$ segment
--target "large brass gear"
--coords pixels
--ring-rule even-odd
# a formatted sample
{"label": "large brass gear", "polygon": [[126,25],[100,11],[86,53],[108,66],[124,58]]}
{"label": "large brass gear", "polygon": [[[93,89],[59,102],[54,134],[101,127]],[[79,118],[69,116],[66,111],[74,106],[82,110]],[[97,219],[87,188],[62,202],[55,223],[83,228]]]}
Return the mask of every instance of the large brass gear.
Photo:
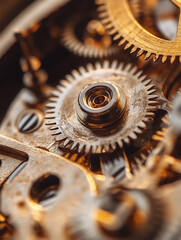
{"label": "large brass gear", "polygon": [[[52,134],[56,136],[56,140],[59,141],[60,146],[66,147],[72,150],[76,148],[77,152],[94,153],[110,152],[118,147],[122,148],[124,142],[129,143],[131,139],[136,139],[138,134],[140,134],[149,120],[153,118],[157,106],[156,95],[154,95],[155,89],[146,78],[137,68],[130,65],[124,66],[115,61],[110,64],[106,60],[102,66],[99,62],[94,66],[89,64],[86,69],[80,66],[79,71],[74,70],[71,75],[67,76],[65,81],[61,81],[57,89],[53,94],[54,98],[50,99],[51,103],[47,105],[48,109],[46,117],[46,124],[50,126]],[[99,105],[93,107],[93,105],[97,100]],[[117,103],[116,93],[119,100]],[[93,96],[97,91],[98,95]],[[94,89],[92,96],[92,89]]]}
{"label": "large brass gear", "polygon": [[[125,44],[125,49],[130,48],[130,52],[133,53],[137,51],[137,56],[140,56],[145,53],[146,54],[145,59],[150,58],[153,54],[155,62],[160,57],[162,58],[162,62],[166,61],[169,56],[170,62],[173,63],[178,56],[180,63],[181,61],[181,17],[179,21],[177,35],[175,39],[171,41],[160,38],[152,34],[142,27],[135,18],[132,13],[130,7],[128,0],[96,0],[97,4],[101,6],[97,9],[101,12],[100,16],[102,20],[109,32],[111,34],[115,35],[114,39],[120,40],[119,45]],[[181,9],[181,1],[177,0],[172,0],[172,2],[176,4]]]}

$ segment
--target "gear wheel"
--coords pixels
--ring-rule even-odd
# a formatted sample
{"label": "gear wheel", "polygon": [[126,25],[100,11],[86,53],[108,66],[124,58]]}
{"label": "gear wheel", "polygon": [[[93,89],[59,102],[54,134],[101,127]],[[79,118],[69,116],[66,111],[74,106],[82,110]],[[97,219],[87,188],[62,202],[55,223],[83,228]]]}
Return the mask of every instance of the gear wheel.
{"label": "gear wheel", "polygon": [[[180,49],[181,41],[181,21],[179,21],[177,35],[174,40],[170,41],[157,37],[149,32],[140,25],[134,17],[130,9],[129,2],[128,0],[96,0],[97,4],[101,6],[98,9],[101,18],[107,29],[109,33],[115,35],[114,39],[116,40],[121,39],[119,45],[125,44],[125,49],[131,48],[130,52],[133,53],[137,51],[137,56],[140,56],[145,53],[145,59],[149,59],[152,55],[154,56],[153,60],[156,61],[161,55],[162,59],[162,63],[166,61],[169,56],[172,64],[178,56],[181,63],[181,47]],[[180,9],[181,7],[181,2],[178,0],[172,0]]]}
{"label": "gear wheel", "polygon": [[112,40],[110,36],[106,32],[105,28],[100,21],[95,18],[94,17],[95,13],[90,12],[87,17],[87,10],[86,13],[86,17],[83,13],[77,17],[77,14],[71,17],[71,20],[67,22],[64,28],[62,35],[62,42],[65,47],[76,55],[92,58],[107,57],[111,56],[116,54],[119,50],[117,46],[112,44]]}
{"label": "gear wheel", "polygon": [[[165,203],[162,199],[157,197],[150,191],[146,191],[135,189],[131,189],[121,190],[121,188],[112,188],[93,199],[87,199],[86,203],[72,210],[70,214],[70,220],[67,227],[68,233],[73,239],[92,240],[96,239],[97,240],[117,240],[121,239],[126,240],[133,240],[159,239],[159,232],[162,231],[162,227],[164,223],[165,207]],[[136,216],[137,221],[134,220]]]}
{"label": "gear wheel", "polygon": [[52,130],[52,135],[56,135],[56,140],[59,141],[59,145],[70,149],[71,150],[75,149],[79,152],[92,153],[98,153],[109,152],[116,149],[117,145],[122,148],[124,142],[129,143],[131,139],[136,139],[138,134],[142,132],[142,129],[146,127],[146,122],[153,118],[157,106],[156,95],[154,95],[155,90],[152,84],[150,85],[151,80],[147,80],[145,76],[143,76],[141,71],[138,71],[136,67],[133,68],[130,64],[123,68],[123,63],[118,64],[118,61],[113,61],[111,65],[107,60],[102,65],[96,62],[95,67],[89,63],[86,69],[80,66],[79,71],[73,70],[72,75],[68,75],[65,81],[61,80],[57,87],[57,91],[53,92],[54,97],[49,100],[52,102],[47,105],[48,109],[46,117],[46,124],[50,126],[50,130]]}

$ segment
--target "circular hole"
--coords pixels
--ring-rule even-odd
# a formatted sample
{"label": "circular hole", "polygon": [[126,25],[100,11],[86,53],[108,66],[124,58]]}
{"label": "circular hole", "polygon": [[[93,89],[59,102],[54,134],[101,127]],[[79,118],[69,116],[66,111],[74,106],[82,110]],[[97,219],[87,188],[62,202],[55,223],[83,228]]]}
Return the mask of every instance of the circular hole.
{"label": "circular hole", "polygon": [[31,189],[30,194],[31,197],[33,201],[43,206],[46,206],[52,203],[56,200],[57,193],[60,187],[61,181],[60,183],[60,179],[56,176],[49,173],[45,174],[34,182]]}
{"label": "circular hole", "polygon": [[96,96],[93,101],[94,104],[96,105],[100,105],[105,103],[106,99],[107,98],[103,95],[98,95],[100,96]]}
{"label": "circular hole", "polygon": [[110,89],[99,86],[98,87],[94,87],[87,92],[85,98],[86,96],[86,101],[88,106],[92,108],[100,108],[105,106],[111,101],[112,97],[112,93]]}

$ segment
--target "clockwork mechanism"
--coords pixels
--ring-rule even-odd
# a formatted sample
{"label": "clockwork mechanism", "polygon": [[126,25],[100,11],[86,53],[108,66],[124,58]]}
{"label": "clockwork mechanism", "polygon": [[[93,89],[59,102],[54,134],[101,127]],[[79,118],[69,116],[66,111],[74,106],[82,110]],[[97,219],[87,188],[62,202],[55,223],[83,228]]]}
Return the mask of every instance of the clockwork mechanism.
{"label": "clockwork mechanism", "polygon": [[[180,149],[181,139],[181,65],[180,0],[86,0],[65,0],[27,1],[26,5],[23,1],[6,0],[1,2],[0,25],[0,165],[0,239],[5,240],[61,240],[172,240],[181,239],[180,223],[181,217],[180,199],[181,195],[181,153]],[[8,12],[7,16],[2,12]]]}

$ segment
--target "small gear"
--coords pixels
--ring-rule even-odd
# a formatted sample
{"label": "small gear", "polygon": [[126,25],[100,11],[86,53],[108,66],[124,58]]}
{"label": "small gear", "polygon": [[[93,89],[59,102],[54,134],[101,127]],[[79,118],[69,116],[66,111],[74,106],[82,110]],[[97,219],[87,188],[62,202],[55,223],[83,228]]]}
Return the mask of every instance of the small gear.
{"label": "small gear", "polygon": [[[125,44],[125,49],[130,48],[130,52],[133,53],[137,51],[137,56],[140,56],[145,53],[145,59],[149,59],[152,55],[154,56],[153,60],[156,61],[161,55],[162,63],[166,61],[169,56],[172,64],[178,56],[180,63],[181,61],[181,47],[180,49],[181,41],[181,21],[179,21],[177,35],[175,39],[171,41],[166,40],[158,37],[152,34],[141,26],[135,18],[132,13],[129,5],[129,0],[96,0],[97,4],[101,6],[98,9],[101,18],[103,23],[110,34],[115,35],[114,40],[120,40],[119,45]],[[172,2],[176,4],[181,9],[181,2],[178,0],[172,0]]]}
{"label": "small gear", "polygon": [[61,40],[64,46],[76,55],[92,58],[107,57],[114,55],[118,52],[118,48],[116,45],[112,44],[112,40],[111,38],[107,33],[104,26],[102,24],[100,20],[96,19],[94,12],[90,11],[86,11],[86,15],[84,14],[71,16],[71,20],[66,23],[62,34],[62,38]]}
{"label": "small gear", "polygon": [[79,71],[74,70],[71,75],[66,76],[66,80],[61,80],[57,87],[57,91],[53,92],[54,97],[50,99],[50,103],[47,105],[48,109],[46,117],[46,124],[49,125],[53,135],[55,135],[60,147],[64,147],[71,150],[76,149],[78,153],[82,152],[89,153],[108,153],[114,150],[118,147],[122,148],[124,142],[129,143],[131,139],[136,139],[138,134],[142,133],[142,131],[146,126],[146,122],[150,121],[154,116],[154,112],[157,108],[157,103],[154,86],[150,84],[151,80],[147,80],[145,75],[135,67],[130,64],[124,67],[122,62],[121,64],[114,60],[111,65],[107,60],[102,65],[96,62],[95,67],[88,63],[87,70],[83,67],[79,67]]}

